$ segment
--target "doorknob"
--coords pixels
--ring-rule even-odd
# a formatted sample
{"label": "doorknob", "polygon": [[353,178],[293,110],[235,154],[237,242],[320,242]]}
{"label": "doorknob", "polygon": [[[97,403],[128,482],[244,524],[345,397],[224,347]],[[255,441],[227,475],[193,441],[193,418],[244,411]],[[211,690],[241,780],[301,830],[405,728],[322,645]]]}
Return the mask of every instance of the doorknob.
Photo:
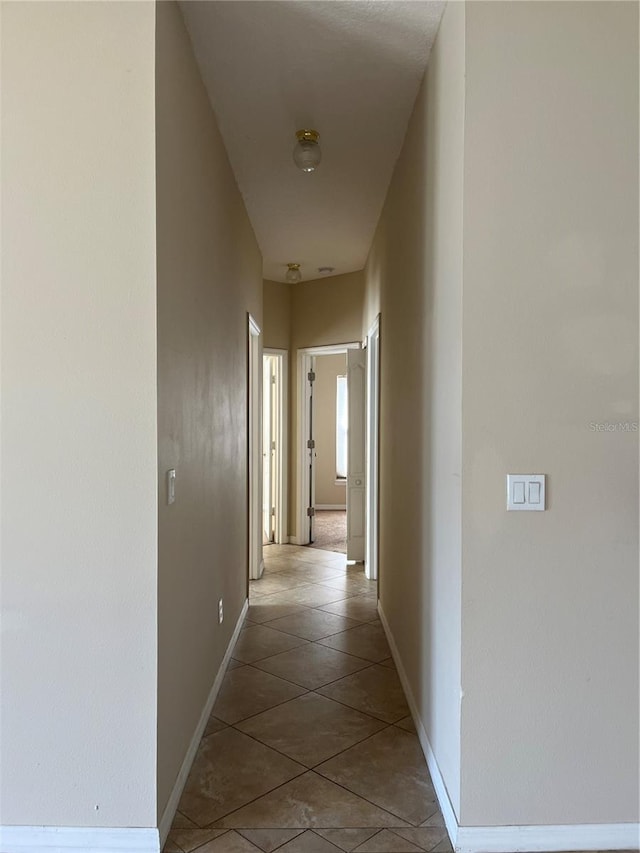
{"label": "doorknob", "polygon": [[355,485],[359,485],[358,486],[362,484],[362,480],[356,478]]}

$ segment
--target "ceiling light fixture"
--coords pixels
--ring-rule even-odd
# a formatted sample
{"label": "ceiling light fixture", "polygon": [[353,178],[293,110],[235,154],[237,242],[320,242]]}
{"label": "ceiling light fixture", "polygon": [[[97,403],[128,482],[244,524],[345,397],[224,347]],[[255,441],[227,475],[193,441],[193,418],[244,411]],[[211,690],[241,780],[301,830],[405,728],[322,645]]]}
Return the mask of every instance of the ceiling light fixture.
{"label": "ceiling light fixture", "polygon": [[333,273],[335,269],[336,268],[328,266],[318,267],[318,272],[322,275],[329,275]]}
{"label": "ceiling light fixture", "polygon": [[302,276],[300,270],[300,263],[288,263],[287,265],[288,269],[285,277],[287,282],[292,283],[297,283],[301,281]]}
{"label": "ceiling light fixture", "polygon": [[312,129],[301,129],[296,132],[297,143],[293,151],[293,160],[298,168],[307,173],[313,172],[321,162],[321,150],[319,144],[319,133]]}

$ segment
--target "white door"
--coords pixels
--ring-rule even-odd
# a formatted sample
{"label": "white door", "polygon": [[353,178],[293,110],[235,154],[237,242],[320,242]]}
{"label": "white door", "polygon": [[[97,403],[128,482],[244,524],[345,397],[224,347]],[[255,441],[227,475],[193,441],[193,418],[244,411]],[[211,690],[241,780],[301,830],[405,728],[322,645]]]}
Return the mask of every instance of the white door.
{"label": "white door", "polygon": [[262,422],[263,434],[263,488],[262,492],[263,510],[263,538],[264,544],[272,543],[275,539],[275,487],[276,483],[275,470],[276,441],[275,418],[277,410],[274,399],[276,387],[276,361],[273,356],[263,355],[263,418]]}
{"label": "white door", "polygon": [[308,406],[308,429],[307,448],[309,472],[308,512],[308,540],[311,545],[314,541],[315,491],[316,469],[314,404],[315,379],[316,377],[315,370],[316,360],[314,356],[311,356],[309,361],[310,367],[307,377],[307,382],[308,396],[307,400]]}
{"label": "white door", "polygon": [[366,395],[366,351],[359,349],[348,349],[347,354],[348,429],[347,492],[347,559],[351,561],[365,561],[366,526]]}

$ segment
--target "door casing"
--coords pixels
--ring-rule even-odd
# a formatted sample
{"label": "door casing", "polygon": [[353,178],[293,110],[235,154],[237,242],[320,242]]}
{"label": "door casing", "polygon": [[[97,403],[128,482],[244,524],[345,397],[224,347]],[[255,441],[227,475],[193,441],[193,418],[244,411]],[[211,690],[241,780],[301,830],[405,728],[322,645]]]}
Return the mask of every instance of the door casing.
{"label": "door casing", "polygon": [[366,462],[367,466],[366,529],[365,576],[371,580],[377,580],[379,567],[379,500],[380,490],[379,486],[380,430],[380,316],[378,314],[367,335],[367,405]]}
{"label": "door casing", "polygon": [[262,440],[262,408],[261,404],[262,388],[262,376],[261,333],[260,328],[252,316],[248,313],[248,416],[247,420],[248,432],[248,469],[247,473],[248,491],[248,579],[258,579],[262,574],[264,567],[262,552]]}
{"label": "door casing", "polygon": [[276,460],[275,489],[276,501],[275,544],[285,544],[289,542],[288,531],[288,364],[289,354],[287,350],[274,348],[263,348],[263,354],[274,357],[276,361],[276,401],[277,425],[274,439],[276,443]]}
{"label": "door casing", "polygon": [[309,386],[307,378],[315,356],[345,354],[348,349],[361,349],[361,342],[338,343],[340,344],[297,349],[297,390],[296,413],[297,426],[296,447],[296,488],[295,492],[297,501],[296,526],[296,535],[290,537],[290,543],[300,545],[306,545],[310,542],[307,509],[309,505],[310,489],[313,485],[313,465],[310,472],[307,442],[310,430],[309,407]]}
{"label": "door casing", "polygon": [[365,563],[367,528],[367,459],[366,455],[367,385],[367,355],[365,350],[359,349],[347,351],[347,377],[349,422],[348,435],[348,466],[346,492],[347,512],[347,561]]}

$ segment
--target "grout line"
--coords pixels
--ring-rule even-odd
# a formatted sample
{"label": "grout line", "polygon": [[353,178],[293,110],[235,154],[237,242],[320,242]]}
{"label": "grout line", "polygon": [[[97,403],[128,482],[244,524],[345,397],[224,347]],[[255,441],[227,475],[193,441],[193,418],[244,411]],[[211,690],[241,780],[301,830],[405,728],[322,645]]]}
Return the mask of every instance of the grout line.
{"label": "grout line", "polygon": [[[240,724],[248,721],[263,714],[280,707],[301,697],[307,695],[313,691],[303,688],[307,691],[298,696],[283,700],[270,707],[256,713],[243,718],[233,723],[226,723],[228,727],[236,728]],[[241,729],[236,729],[244,734]],[[300,685],[293,685],[296,686]]]}
{"label": "grout line", "polygon": [[[369,668],[373,664],[368,661],[362,661],[368,665],[345,675],[341,675],[330,681],[315,685],[311,687],[291,681],[287,682],[295,686],[303,689],[307,692],[314,692],[337,682],[343,679]],[[267,670],[266,670],[259,670],[270,675],[275,675]],[[280,677],[279,675],[274,677]],[[255,668],[259,669],[259,667]]]}
{"label": "grout line", "polygon": [[[345,786],[308,768],[303,773],[297,774],[290,779],[261,794],[244,804],[220,816],[210,823],[203,827],[198,827],[204,829],[225,829],[229,831],[240,829],[233,827],[217,827],[215,824],[276,791],[293,781],[309,773],[314,774],[324,781],[328,782],[357,797],[375,808],[386,812],[409,826],[400,826],[396,828],[420,828],[420,824],[413,824],[391,811],[352,791]],[[300,827],[241,827],[245,829],[301,829],[305,830],[324,829],[341,829],[350,827],[337,827],[332,825],[317,827],[308,826]],[[383,829],[392,829],[392,827],[361,827],[370,828],[379,831]]]}
{"label": "grout line", "polygon": [[[269,853],[274,853],[281,848],[286,844],[294,840],[307,830],[295,827],[297,828],[291,828],[283,827],[274,829],[273,831],[279,831],[288,829],[293,831],[297,831],[297,835],[292,838],[285,841],[270,849]],[[259,830],[253,830],[253,828],[245,828],[244,831],[261,831]],[[243,830],[238,829],[237,832],[242,835]],[[256,847],[260,847],[254,841],[249,843],[254,843]],[[259,848],[263,853],[264,853],[264,848]]]}
{"label": "grout line", "polygon": [[[395,726],[395,723],[391,723],[376,717],[370,713],[359,709],[333,698],[320,693],[317,690],[309,692],[340,705],[346,709],[359,713],[375,722],[384,724],[382,728],[378,731],[382,731],[387,728]],[[373,733],[377,734],[378,732]]]}
{"label": "grout line", "polygon": [[239,733],[248,737],[262,746],[272,751],[303,768],[303,772],[296,774],[287,781],[291,781],[306,772],[312,769],[312,768],[295,759],[283,752],[278,748],[265,743],[256,736],[252,734],[239,729],[235,725],[231,727]]}
{"label": "grout line", "polygon": [[[383,723],[383,726],[375,732],[368,734],[332,755],[319,761],[313,765],[305,765],[301,760],[294,758],[271,744],[261,740],[258,736],[244,731],[238,727],[239,722],[240,724],[261,715],[259,713],[229,726],[240,733],[245,735],[286,758],[302,766],[307,770],[312,770],[324,763],[337,757],[350,749],[389,728],[393,728],[394,724],[390,724],[360,712],[367,716],[374,722]],[[273,708],[261,713],[267,713],[272,710],[302,697],[296,697],[287,702],[281,703]],[[307,695],[313,694],[332,701],[329,697],[325,697],[312,691],[308,691]],[[349,710],[357,712],[357,709],[350,708],[349,706],[342,706]]]}
{"label": "grout line", "polygon": [[264,675],[267,675],[278,679],[292,686],[310,693],[311,689],[303,685],[298,684],[290,680],[278,675],[276,675],[253,665],[254,664],[244,664],[244,666],[252,668]]}
{"label": "grout line", "polygon": [[[334,632],[312,639],[305,638],[290,631],[286,631],[281,628],[273,629],[292,636],[299,637],[313,643],[318,643],[322,640],[327,638],[363,625],[369,623],[360,623],[359,625],[353,626],[350,628],[341,628]],[[279,618],[289,618],[287,617],[276,617],[273,621],[279,621]],[[335,616],[338,618],[349,619],[349,617],[345,617]],[[271,623],[263,623],[268,625]],[[336,615],[334,614],[327,614],[328,615]]]}
{"label": "grout line", "polygon": [[[426,847],[422,846],[413,840],[412,843],[422,851],[422,853],[429,853]],[[397,828],[389,830],[400,839],[406,841],[408,840],[397,834]],[[439,844],[442,839],[438,840],[429,850],[433,850],[433,848]],[[446,835],[446,829],[443,828],[444,835]],[[419,829],[423,827],[421,827],[415,827]]]}
{"label": "grout line", "polygon": [[[227,830],[222,833],[214,839],[210,839],[210,840],[205,842],[197,847],[192,849],[189,853],[197,853],[197,851],[202,849],[205,845],[210,844],[212,840],[217,840],[218,838],[222,838],[226,836],[232,830]],[[202,828],[206,830],[208,828]],[[185,853],[185,851],[182,852]]]}
{"label": "grout line", "polygon": [[[305,605],[292,599],[286,599],[270,603],[289,605],[296,604],[300,604],[309,608],[310,609],[317,609],[321,607],[345,601],[351,598],[358,597],[358,595],[346,595],[342,598],[340,598],[333,601],[328,601],[323,604],[311,605]],[[286,595],[287,590],[283,590],[283,591],[270,594],[256,596],[259,599],[270,599],[280,595]],[[307,586],[315,586],[317,585],[310,584]],[[251,602],[251,595],[248,600]],[[260,601],[255,602],[260,604]],[[301,587],[295,588],[300,589]]]}
{"label": "grout line", "polygon": [[[420,824],[414,824],[389,809],[382,806],[374,802],[367,797],[357,793],[349,788],[345,785],[319,773],[315,770],[311,770],[323,779],[341,788],[351,794],[358,797],[368,803],[375,808],[384,811],[392,816],[397,818],[404,823],[410,824],[407,826],[402,826],[397,828],[419,828]],[[393,829],[390,827],[378,827],[377,830],[388,829]],[[327,827],[330,828],[340,828],[338,827]]]}
{"label": "grout line", "polygon": [[[214,829],[218,828],[230,830],[236,828],[224,827],[218,827],[214,825],[238,811],[256,802],[262,798],[278,790],[288,784],[295,779],[299,778],[311,770],[305,769],[303,773],[297,774],[289,779],[266,792],[257,796],[240,806],[218,817],[213,821],[205,826],[204,829]],[[265,829],[295,829],[299,827],[259,827]],[[258,827],[242,827],[246,829],[254,829]]]}
{"label": "grout line", "polygon": [[[326,696],[323,694],[318,692],[318,695],[322,696],[343,706],[348,709],[357,711],[360,713],[364,714],[372,719],[382,723],[384,723],[385,727],[389,727],[396,726],[396,721],[390,723],[386,720],[381,719],[383,718],[376,717],[370,712],[364,711],[359,708],[349,705],[345,702],[331,696]],[[316,692],[325,687],[330,685],[324,685],[312,692]],[[399,720],[404,719],[404,717],[400,717]],[[365,670],[361,670],[358,672],[362,672]],[[383,729],[379,730],[382,731]]]}
{"label": "grout line", "polygon": [[[298,648],[301,648],[305,645],[309,645],[313,642],[296,636],[297,639],[302,641],[288,649],[277,652],[273,652],[262,658],[256,658],[251,661],[239,661],[245,665],[249,665],[267,660],[272,657],[275,657],[280,654],[284,654],[290,651],[293,651]],[[269,629],[282,634],[285,637],[293,637],[296,635],[291,635],[276,629]],[[263,627],[255,625],[251,627]],[[234,658],[234,660],[239,660],[241,659]]]}
{"label": "grout line", "polygon": [[[352,658],[366,665],[361,667],[357,670],[341,675],[336,678],[329,681],[318,684],[311,687],[291,681],[289,682],[310,692],[329,685],[355,674],[380,664],[347,653],[332,649],[328,651],[338,651],[338,653]],[[276,677],[282,677],[272,673],[268,670],[262,670],[256,666],[255,668],[261,671]],[[287,652],[283,652],[270,656],[274,658],[282,654],[287,654]],[[256,661],[263,663],[271,658],[266,658],[261,661]],[[316,642],[310,642],[306,645],[316,645]],[[301,646],[294,648],[288,651],[294,651]],[[325,649],[329,647],[323,646]]]}

